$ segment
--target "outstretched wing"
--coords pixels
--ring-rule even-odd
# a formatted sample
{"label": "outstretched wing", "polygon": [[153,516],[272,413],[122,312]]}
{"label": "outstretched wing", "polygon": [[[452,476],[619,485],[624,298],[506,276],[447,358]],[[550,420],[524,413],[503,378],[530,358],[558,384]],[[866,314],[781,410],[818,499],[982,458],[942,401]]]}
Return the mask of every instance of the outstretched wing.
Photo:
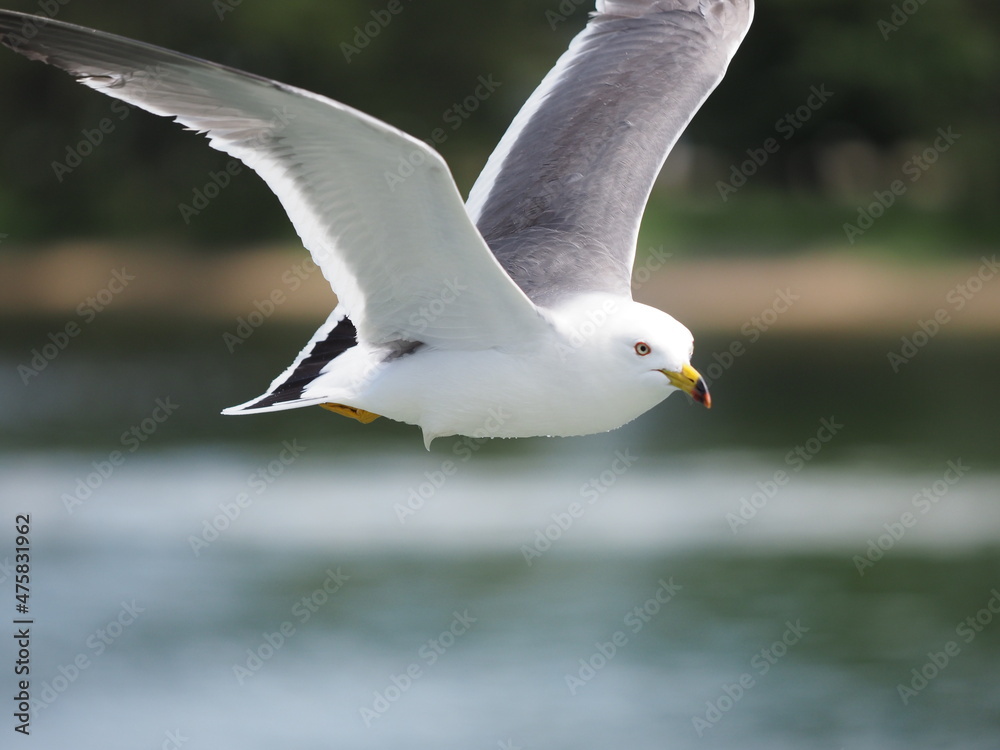
{"label": "outstretched wing", "polygon": [[401,340],[418,341],[446,348],[484,347],[520,340],[532,326],[542,325],[537,309],[502,269],[468,216],[448,168],[440,155],[419,141],[382,122],[325,97],[244,72],[124,38],[68,24],[9,11],[0,11],[0,42],[20,54],[61,68],[89,87],[207,134],[213,147],[238,158],[258,173],[277,195],[306,247],[310,250],[357,329],[359,339],[378,344]]}
{"label": "outstretched wing", "polygon": [[596,290],[628,295],[640,219],[655,178],[674,143],[721,78],[750,25],[754,0],[597,0],[597,12],[522,108],[474,185],[467,203],[468,212],[508,273],[536,303],[551,303],[567,294]]}

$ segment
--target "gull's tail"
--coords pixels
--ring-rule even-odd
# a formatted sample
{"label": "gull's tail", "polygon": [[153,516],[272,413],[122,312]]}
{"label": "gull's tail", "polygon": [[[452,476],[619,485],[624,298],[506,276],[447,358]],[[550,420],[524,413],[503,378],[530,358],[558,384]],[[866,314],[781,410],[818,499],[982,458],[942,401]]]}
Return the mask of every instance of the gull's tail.
{"label": "gull's tail", "polygon": [[339,305],[299,354],[293,364],[274,380],[264,394],[243,404],[225,409],[221,412],[226,415],[235,415],[282,410],[321,404],[331,399],[307,392],[308,387],[319,377],[329,371],[331,362],[358,344],[356,327]]}

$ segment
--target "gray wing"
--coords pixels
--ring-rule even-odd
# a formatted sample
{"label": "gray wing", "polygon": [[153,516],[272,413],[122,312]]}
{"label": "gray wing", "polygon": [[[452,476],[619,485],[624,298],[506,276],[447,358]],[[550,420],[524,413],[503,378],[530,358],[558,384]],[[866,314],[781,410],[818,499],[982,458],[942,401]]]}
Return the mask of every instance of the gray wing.
{"label": "gray wing", "polygon": [[641,217],[654,181],[675,141],[723,76],[753,17],[753,0],[598,0],[596,13],[522,108],[471,190],[466,207],[488,244],[511,277],[537,304],[551,304],[564,295],[587,291],[604,291],[630,296],[630,278]]}
{"label": "gray wing", "polygon": [[303,241],[329,281],[362,340],[378,344],[402,340],[426,342],[444,348],[477,348],[515,342],[543,323],[534,305],[504,272],[471,221],[442,156],[423,143],[382,122],[325,97],[244,72],[124,38],[68,24],[0,10],[0,42],[23,55],[61,68],[89,87],[207,134],[212,146],[239,159],[257,172],[277,195]]}

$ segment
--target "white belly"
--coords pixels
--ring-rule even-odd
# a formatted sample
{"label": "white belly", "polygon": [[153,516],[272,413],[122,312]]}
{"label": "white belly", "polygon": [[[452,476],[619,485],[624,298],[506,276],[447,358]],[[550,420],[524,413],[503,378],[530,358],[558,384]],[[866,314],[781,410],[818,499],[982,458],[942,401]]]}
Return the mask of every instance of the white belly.
{"label": "white belly", "polygon": [[421,426],[427,445],[434,438],[457,434],[475,437],[525,437],[545,435],[566,436],[590,434],[618,428],[657,404],[672,391],[662,377],[651,387],[621,388],[622,381],[601,370],[600,363],[587,363],[574,356],[571,360],[545,352],[532,351],[509,354],[497,350],[465,351],[424,349],[396,360],[381,368],[351,401],[351,405],[400,421]]}

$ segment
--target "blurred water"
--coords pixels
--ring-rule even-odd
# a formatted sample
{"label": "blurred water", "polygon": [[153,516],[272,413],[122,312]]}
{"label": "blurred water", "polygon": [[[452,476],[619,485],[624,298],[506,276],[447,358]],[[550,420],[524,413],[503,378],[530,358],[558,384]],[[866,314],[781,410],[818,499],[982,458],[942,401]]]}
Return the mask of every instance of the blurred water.
{"label": "blurred water", "polygon": [[[14,514],[32,514],[32,740],[45,748],[518,748],[994,748],[1000,735],[1000,504],[992,369],[997,347],[941,340],[895,378],[885,376],[885,341],[764,340],[713,384],[716,408],[707,413],[675,398],[623,430],[589,438],[472,443],[443,438],[427,453],[414,429],[379,422],[364,427],[317,410],[249,419],[221,419],[216,409],[242,399],[274,370],[274,350],[297,347],[299,336],[259,334],[255,357],[228,356],[213,330],[180,347],[163,328],[147,331],[125,350],[93,340],[67,352],[28,387],[12,377],[28,343],[44,338],[44,329],[11,334],[0,381],[4,454],[0,459],[2,601],[12,602],[11,558]],[[945,366],[966,374],[964,399],[934,399]],[[13,638],[3,637],[0,661],[14,664]],[[157,399],[178,408],[157,423]],[[702,357],[725,349],[706,341]]]}
{"label": "blurred water", "polygon": [[[525,467],[522,459],[476,457],[463,464],[412,514],[398,520],[410,491],[433,476],[449,454],[407,452],[340,462],[327,445],[312,444],[278,473],[282,447],[222,451],[208,447],[134,455],[82,504],[58,500],[93,469],[89,453],[29,453],[8,457],[1,466],[8,521],[12,510],[31,513],[34,545],[33,645],[34,739],[46,747],[158,748],[176,731],[190,748],[497,748],[507,741],[524,748],[692,747],[806,748],[995,747],[1000,726],[997,658],[1000,654],[1000,591],[1000,518],[994,473],[968,474],[923,515],[911,497],[943,476],[936,470],[903,474],[862,467],[814,468],[795,475],[734,534],[728,517],[775,466],[751,454],[719,454],[655,465],[638,459],[592,502],[581,490],[629,450],[613,440]],[[861,577],[855,558],[907,509],[918,518]],[[898,689],[950,640],[960,649],[905,705]],[[955,628],[979,611],[981,632]],[[73,672],[80,654],[88,666]]]}

